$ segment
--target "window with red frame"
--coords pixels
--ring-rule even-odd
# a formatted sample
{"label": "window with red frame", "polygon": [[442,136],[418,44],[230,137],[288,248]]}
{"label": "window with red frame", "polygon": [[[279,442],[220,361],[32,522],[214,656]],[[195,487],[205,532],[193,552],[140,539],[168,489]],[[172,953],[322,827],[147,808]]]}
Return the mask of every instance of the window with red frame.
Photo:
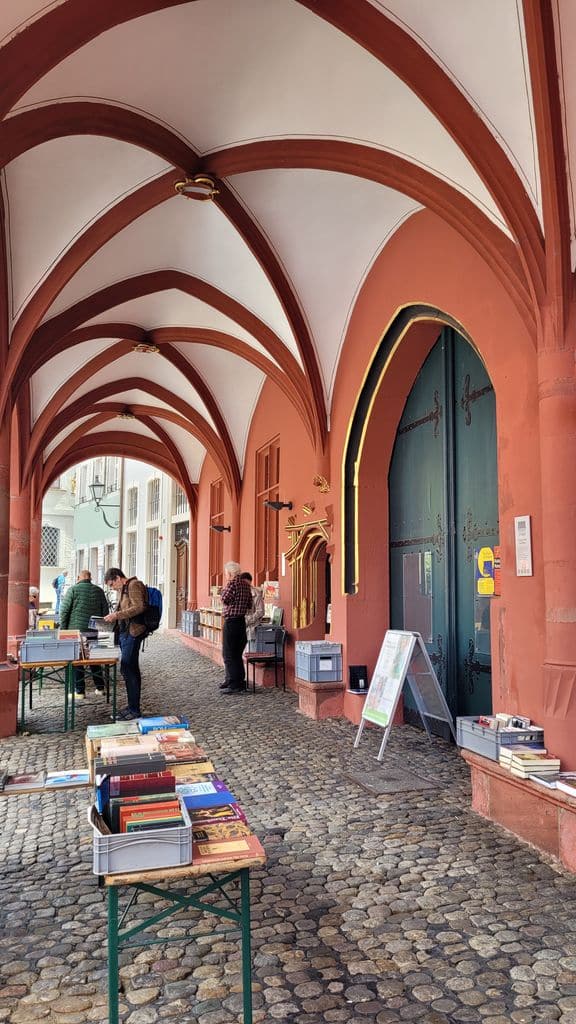
{"label": "window with red frame", "polygon": [[255,547],[255,585],[261,585],[266,579],[279,580],[279,513],[263,505],[266,500],[279,501],[280,455],[280,443],[278,437],[256,452],[256,503],[255,526],[256,530]]}

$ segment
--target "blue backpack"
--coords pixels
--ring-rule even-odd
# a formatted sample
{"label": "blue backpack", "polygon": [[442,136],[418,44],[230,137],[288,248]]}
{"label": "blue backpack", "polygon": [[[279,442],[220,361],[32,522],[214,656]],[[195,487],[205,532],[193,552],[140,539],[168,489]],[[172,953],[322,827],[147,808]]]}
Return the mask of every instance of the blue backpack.
{"label": "blue backpack", "polygon": [[161,620],[163,608],[163,600],[161,591],[158,588],[147,586],[148,604],[143,616],[147,631],[147,635],[149,635],[158,629]]}

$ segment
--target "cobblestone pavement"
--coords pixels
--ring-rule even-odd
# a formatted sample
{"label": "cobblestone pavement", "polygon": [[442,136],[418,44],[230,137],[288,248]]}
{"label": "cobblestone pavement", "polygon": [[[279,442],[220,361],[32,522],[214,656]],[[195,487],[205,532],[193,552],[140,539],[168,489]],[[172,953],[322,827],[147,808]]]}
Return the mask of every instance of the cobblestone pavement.
{"label": "cobblestone pavement", "polygon": [[[143,656],[145,713],[187,713],[196,735],[244,806],[269,855],[266,869],[252,874],[255,1022],[362,1024],[473,1022],[504,1024],[540,1021],[576,1023],[576,879],[505,832],[480,819],[469,810],[468,771],[454,748],[407,728],[395,728],[382,766],[374,760],[381,734],[371,729],[353,751],[354,727],[346,721],[313,722],[298,714],[295,696],[276,690],[223,697],[216,690],[222,671],[175,639],[156,635]],[[106,919],[103,898],[91,873],[91,841],[86,822],[87,793],[70,791],[1,799],[0,1022],[63,1024],[106,1021]],[[187,1024],[235,1024],[243,1019],[238,941],[212,935],[193,941],[175,916],[162,934],[183,940],[122,954],[121,1020],[132,1024],[172,1021]],[[28,721],[29,734],[1,742],[1,765],[12,770],[84,765],[83,727],[108,719],[105,701],[91,694],[80,706],[74,735],[45,731],[62,727],[61,693],[48,686]],[[374,797],[349,776],[370,779],[409,769],[434,784],[432,788]],[[207,924],[188,911],[188,928],[205,933]]]}

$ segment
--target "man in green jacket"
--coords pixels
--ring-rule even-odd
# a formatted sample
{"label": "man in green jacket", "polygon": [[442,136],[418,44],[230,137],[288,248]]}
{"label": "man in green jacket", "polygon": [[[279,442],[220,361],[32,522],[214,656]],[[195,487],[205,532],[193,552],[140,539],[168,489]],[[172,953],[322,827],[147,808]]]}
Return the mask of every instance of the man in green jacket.
{"label": "man in green jacket", "polygon": [[[91,572],[83,569],[79,574],[77,583],[70,588],[64,596],[60,611],[60,627],[66,629],[74,629],[87,630],[91,616],[103,617],[109,613],[109,607],[103,589],[91,582]],[[75,695],[81,699],[85,697],[85,672],[83,666],[75,666],[74,673]],[[104,693],[104,684],[101,666],[94,665],[91,670],[93,676],[96,693]]]}

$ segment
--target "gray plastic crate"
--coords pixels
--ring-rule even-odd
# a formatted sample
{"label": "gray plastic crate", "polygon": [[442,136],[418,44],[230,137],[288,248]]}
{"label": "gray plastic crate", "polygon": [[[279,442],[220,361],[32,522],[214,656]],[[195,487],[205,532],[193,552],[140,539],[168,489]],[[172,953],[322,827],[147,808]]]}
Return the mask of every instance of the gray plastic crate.
{"label": "gray plastic crate", "polygon": [[183,633],[188,635],[190,632],[190,613],[187,611],[183,611],[181,617],[181,621],[180,628]]}
{"label": "gray plastic crate", "polygon": [[458,745],[481,755],[491,760],[498,761],[501,747],[519,744],[524,745],[528,748],[543,745],[543,730],[534,728],[512,731],[494,730],[479,724],[476,716],[469,716],[456,718],[457,741]]}
{"label": "gray plastic crate", "polygon": [[297,678],[312,682],[321,682],[340,681],[342,677],[342,657],[340,653],[331,652],[325,653],[309,653],[296,649],[295,656],[295,674]]}
{"label": "gray plastic crate", "polygon": [[322,640],[316,641],[296,641],[295,648],[296,653],[319,656],[338,655],[342,656],[342,647],[341,643],[330,642]]}
{"label": "gray plastic crate", "polygon": [[93,831],[93,873],[99,875],[128,872],[158,868],[182,866],[192,863],[192,826],[190,817],[182,798],[179,797],[185,826],[144,831],[134,834],[102,834],[95,823],[94,814],[95,808],[91,807],[88,812],[88,819]]}
{"label": "gray plastic crate", "polygon": [[253,652],[260,652],[275,655],[275,639],[277,627],[270,625],[257,625],[254,630],[254,637],[249,643],[249,650]]}
{"label": "gray plastic crate", "polygon": [[200,621],[200,613],[197,609],[193,611],[189,612],[190,620],[190,626],[189,631],[190,635],[197,637],[201,636]]}
{"label": "gray plastic crate", "polygon": [[20,662],[51,664],[55,662],[64,662],[78,660],[80,656],[80,640],[45,640],[39,637],[35,637],[22,643],[20,649]]}

